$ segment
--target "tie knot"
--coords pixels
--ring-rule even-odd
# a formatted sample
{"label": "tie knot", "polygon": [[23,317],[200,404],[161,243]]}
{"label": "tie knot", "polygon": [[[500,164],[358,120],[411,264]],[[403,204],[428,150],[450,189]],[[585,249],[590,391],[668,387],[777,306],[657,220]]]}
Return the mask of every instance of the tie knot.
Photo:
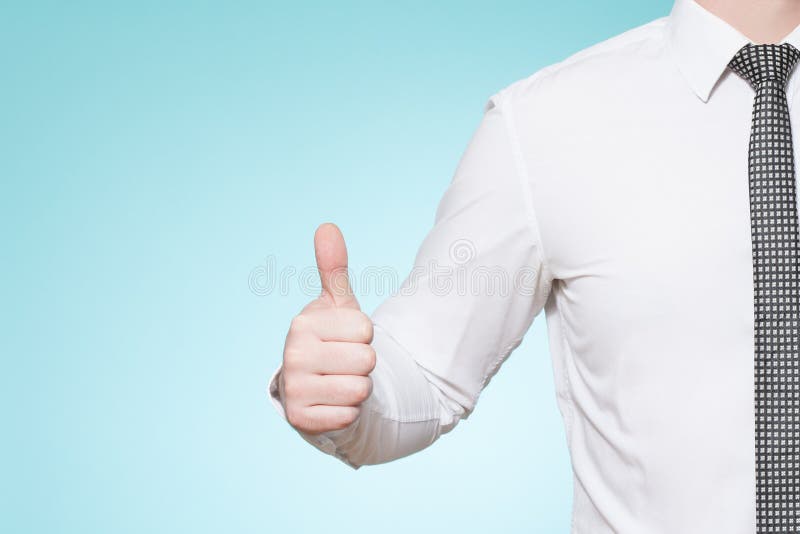
{"label": "tie knot", "polygon": [[749,43],[740,49],[729,63],[729,67],[740,76],[746,80],[756,89],[764,82],[768,80],[775,80],[783,89],[794,66],[800,56],[800,51],[789,43],[775,44],[757,44]]}

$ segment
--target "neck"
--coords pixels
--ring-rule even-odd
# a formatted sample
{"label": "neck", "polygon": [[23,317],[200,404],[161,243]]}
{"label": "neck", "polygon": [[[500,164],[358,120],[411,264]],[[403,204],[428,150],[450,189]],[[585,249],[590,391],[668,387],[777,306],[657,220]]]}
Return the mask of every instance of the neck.
{"label": "neck", "polygon": [[800,24],[800,0],[693,0],[707,10],[728,23],[756,44],[763,44],[778,43]]}

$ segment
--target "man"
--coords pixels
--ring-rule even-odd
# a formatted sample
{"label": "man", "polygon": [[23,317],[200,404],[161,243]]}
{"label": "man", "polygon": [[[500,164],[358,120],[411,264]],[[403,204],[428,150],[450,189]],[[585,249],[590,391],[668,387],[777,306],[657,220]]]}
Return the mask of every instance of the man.
{"label": "man", "polygon": [[[385,301],[370,318],[361,312],[347,284],[345,243],[335,225],[321,225],[314,238],[323,293],[294,319],[287,337],[283,364],[269,384],[275,404],[307,441],[353,466],[390,461],[428,446],[473,410],[479,394],[542,309],[546,314],[559,406],[564,418],[574,473],[573,534],[800,533],[800,406],[798,230],[790,115],[800,82],[794,67],[800,55],[800,2],[792,0],[676,0],[670,15],[615,36],[494,93],[437,212],[436,223],[419,250],[414,270],[399,293]],[[486,284],[460,291],[433,282],[433,266],[475,282],[487,268],[507,274],[510,291],[489,291]]]}

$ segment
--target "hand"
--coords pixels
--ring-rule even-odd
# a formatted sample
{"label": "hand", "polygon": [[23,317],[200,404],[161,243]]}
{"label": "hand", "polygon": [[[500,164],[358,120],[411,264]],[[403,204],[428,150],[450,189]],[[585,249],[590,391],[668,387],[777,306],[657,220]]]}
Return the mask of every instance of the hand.
{"label": "hand", "polygon": [[279,389],[289,423],[298,430],[312,434],[345,428],[356,420],[360,412],[360,405],[371,395],[372,383],[369,374],[376,364],[376,355],[371,345],[373,330],[372,321],[361,310],[350,288],[347,270],[347,252],[342,234],[334,224],[326,223],[317,228],[314,238],[316,260],[322,285],[322,291],[319,297],[311,302],[292,320],[285,344],[282,369],[279,379]]}

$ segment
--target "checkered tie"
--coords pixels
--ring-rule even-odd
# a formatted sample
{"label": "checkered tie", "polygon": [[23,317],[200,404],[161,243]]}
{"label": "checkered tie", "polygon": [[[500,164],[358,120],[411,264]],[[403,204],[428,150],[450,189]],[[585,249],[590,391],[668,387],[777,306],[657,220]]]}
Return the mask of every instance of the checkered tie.
{"label": "checkered tie", "polygon": [[728,65],[755,89],[749,149],[749,184],[753,273],[754,278],[756,507],[757,533],[799,533],[800,527],[800,365],[798,313],[800,309],[798,222],[791,129],[785,87],[789,75],[800,56],[800,52],[790,44],[749,44],[740,49]]}

